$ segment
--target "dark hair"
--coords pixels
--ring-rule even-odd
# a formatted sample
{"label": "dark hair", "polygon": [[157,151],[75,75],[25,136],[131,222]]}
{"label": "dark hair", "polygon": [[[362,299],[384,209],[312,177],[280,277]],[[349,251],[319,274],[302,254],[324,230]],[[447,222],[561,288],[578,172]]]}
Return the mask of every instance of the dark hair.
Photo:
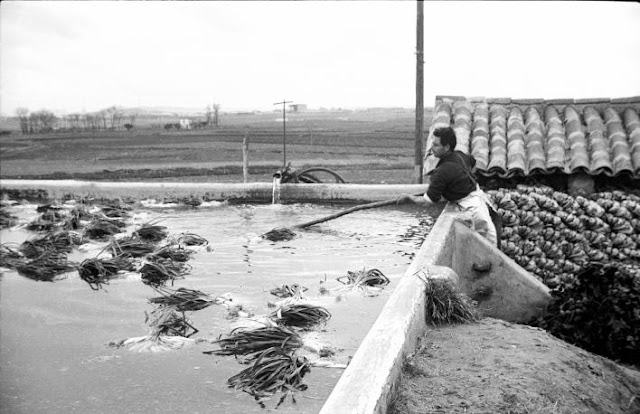
{"label": "dark hair", "polygon": [[438,128],[434,130],[433,135],[439,137],[442,146],[449,145],[450,151],[454,151],[457,144],[457,140],[456,135],[454,131],[451,127],[441,127],[443,128]]}

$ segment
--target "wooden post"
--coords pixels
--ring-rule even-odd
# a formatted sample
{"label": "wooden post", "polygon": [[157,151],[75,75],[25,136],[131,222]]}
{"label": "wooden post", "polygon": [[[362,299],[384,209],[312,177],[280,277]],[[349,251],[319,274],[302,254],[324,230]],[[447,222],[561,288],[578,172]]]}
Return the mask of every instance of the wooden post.
{"label": "wooden post", "polygon": [[422,155],[423,135],[424,112],[423,91],[423,43],[424,39],[423,30],[423,8],[424,4],[422,0],[417,0],[417,37],[416,42],[417,46],[416,57],[416,112],[415,135],[415,150],[413,184],[422,184],[423,159]]}
{"label": "wooden post", "polygon": [[289,101],[283,100],[282,102],[274,103],[274,105],[277,105],[282,104],[283,106],[283,168],[286,168],[286,104],[294,101]]}
{"label": "wooden post", "polygon": [[244,183],[248,183],[249,173],[249,164],[248,160],[249,144],[249,133],[245,132],[243,140],[242,152],[243,160],[243,177]]}

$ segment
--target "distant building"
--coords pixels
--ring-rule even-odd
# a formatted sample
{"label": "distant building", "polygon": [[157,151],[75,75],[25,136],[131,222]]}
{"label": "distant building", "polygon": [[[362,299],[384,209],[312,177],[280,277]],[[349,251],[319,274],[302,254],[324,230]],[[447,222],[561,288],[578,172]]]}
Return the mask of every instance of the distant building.
{"label": "distant building", "polygon": [[305,104],[293,104],[289,105],[290,112],[303,112],[307,110],[307,105]]}
{"label": "distant building", "polygon": [[180,119],[179,123],[181,129],[191,129],[191,120],[189,119]]}

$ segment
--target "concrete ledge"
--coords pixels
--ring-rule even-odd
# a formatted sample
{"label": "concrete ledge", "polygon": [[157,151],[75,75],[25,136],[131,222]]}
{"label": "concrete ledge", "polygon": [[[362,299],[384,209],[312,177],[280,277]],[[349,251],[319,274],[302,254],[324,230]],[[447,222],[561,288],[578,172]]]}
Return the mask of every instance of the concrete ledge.
{"label": "concrete ledge", "polygon": [[[83,197],[107,198],[128,197],[138,200],[147,198],[180,197],[186,196],[203,197],[208,200],[268,203],[272,201],[274,187],[272,183],[189,183],[137,182],[93,182],[70,180],[0,180],[0,189],[44,189],[52,200],[70,194]],[[401,185],[326,184],[282,184],[280,188],[280,199],[282,203],[297,202],[340,202],[379,201],[396,197],[402,194],[423,194],[429,186],[419,184]]]}

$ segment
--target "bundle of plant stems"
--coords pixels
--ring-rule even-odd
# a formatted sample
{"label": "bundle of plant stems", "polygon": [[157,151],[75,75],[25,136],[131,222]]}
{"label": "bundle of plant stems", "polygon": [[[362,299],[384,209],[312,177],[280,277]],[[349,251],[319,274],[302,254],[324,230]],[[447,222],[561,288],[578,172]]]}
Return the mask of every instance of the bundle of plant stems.
{"label": "bundle of plant stems", "polygon": [[27,258],[34,258],[39,256],[48,251],[71,253],[74,246],[79,245],[83,243],[82,235],[74,231],[60,230],[42,236],[27,240],[19,247],[21,251]]}
{"label": "bundle of plant stems", "polygon": [[294,303],[292,304],[286,304],[273,312],[271,316],[278,324],[303,328],[309,328],[315,325],[327,321],[332,316],[327,309],[323,307],[304,303]]}
{"label": "bundle of plant stems", "polygon": [[135,266],[132,257],[125,254],[108,259],[91,258],[83,261],[78,267],[78,271],[81,278],[88,283],[93,290],[99,290],[103,284],[108,284],[110,279],[116,276],[121,271],[131,271],[135,270]]}
{"label": "bundle of plant stems", "polygon": [[438,279],[430,279],[424,278],[426,298],[426,311],[427,319],[436,325],[442,324],[465,323],[477,321],[479,317],[474,301],[463,294],[457,292],[455,288],[448,280]]}
{"label": "bundle of plant stems", "polygon": [[640,278],[637,273],[631,272],[622,264],[592,262],[577,274],[573,282],[565,285],[564,289],[551,291],[552,300],[543,315],[529,324],[541,327],[557,337],[591,352],[626,363],[640,366]]}
{"label": "bundle of plant stems", "polygon": [[144,264],[140,270],[143,283],[156,287],[163,285],[168,281],[171,281],[172,285],[174,280],[183,278],[183,268],[179,265],[183,265],[180,263],[174,263],[169,261],[167,262],[149,262]]}
{"label": "bundle of plant stems", "polygon": [[338,277],[337,280],[342,283],[348,285],[361,287],[368,286],[377,286],[386,285],[390,283],[389,279],[378,269],[372,269],[368,270],[364,269],[360,271],[356,272],[347,271],[347,276]]}
{"label": "bundle of plant stems", "polygon": [[302,286],[297,284],[292,284],[290,285],[284,284],[280,287],[276,287],[270,291],[271,294],[280,298],[295,297],[302,297],[304,292],[308,290],[308,288]]}
{"label": "bundle of plant stems", "polygon": [[126,223],[124,221],[117,219],[112,219],[105,217],[96,217],[90,223],[85,230],[85,235],[92,239],[100,240],[104,239],[109,236],[116,234],[121,233],[123,228],[126,227]]}
{"label": "bundle of plant stems", "polygon": [[152,329],[152,335],[157,337],[162,335],[169,336],[180,336],[188,338],[199,331],[196,328],[192,326],[190,322],[186,317],[184,312],[179,312],[172,307],[159,307],[147,316],[146,324]]}
{"label": "bundle of plant stems", "polygon": [[155,250],[155,246],[153,243],[145,242],[136,237],[128,237],[118,240],[114,240],[104,249],[110,251],[113,256],[117,256],[123,254],[128,254],[134,257],[141,257],[153,252]]}
{"label": "bundle of plant stems", "polygon": [[149,260],[155,260],[156,258],[167,259],[178,262],[185,262],[189,260],[193,252],[185,249],[179,246],[173,246],[169,245],[161,248],[148,257]]}
{"label": "bundle of plant stems", "polygon": [[284,392],[275,408],[282,404],[289,394],[295,404],[294,392],[306,390],[307,386],[302,383],[303,376],[310,371],[308,360],[303,357],[299,357],[278,347],[272,347],[255,354],[253,361],[249,367],[238,374],[228,379],[229,386],[237,390],[241,390],[252,395],[263,408],[265,399],[279,392]]}
{"label": "bundle of plant stems", "polygon": [[202,310],[215,303],[215,299],[208,295],[200,291],[186,288],[180,288],[173,290],[163,286],[159,286],[154,288],[161,296],[149,299],[149,303],[157,304],[161,306],[172,307],[181,312]]}
{"label": "bundle of plant stems", "polygon": [[166,226],[161,226],[150,222],[148,223],[144,223],[133,235],[138,237],[144,241],[157,242],[165,238],[168,234]]}
{"label": "bundle of plant stems", "polygon": [[0,267],[15,268],[23,262],[24,256],[19,251],[15,250],[10,247],[6,243],[0,245]]}
{"label": "bundle of plant stems", "polygon": [[35,259],[19,265],[15,267],[19,274],[34,280],[43,281],[53,281],[55,277],[63,273],[73,270],[76,267],[71,263],[67,262],[66,254],[52,251],[47,251]]}
{"label": "bundle of plant stems", "polygon": [[278,227],[280,228],[275,228],[261,235],[262,238],[267,240],[274,241],[287,241],[292,239],[297,235],[292,229],[284,227]]}
{"label": "bundle of plant stems", "polygon": [[297,333],[283,326],[266,326],[255,329],[236,328],[225,338],[218,339],[215,343],[221,346],[219,350],[209,351],[203,352],[207,354],[224,355],[247,355],[266,350],[269,348],[280,348],[286,351],[294,351],[302,346],[302,339]]}
{"label": "bundle of plant stems", "polygon": [[17,221],[18,217],[15,216],[6,211],[4,208],[0,208],[0,229],[10,227],[14,225]]}
{"label": "bundle of plant stems", "polygon": [[204,246],[208,244],[208,241],[200,236],[192,233],[184,233],[179,237],[178,242],[181,244],[188,246]]}
{"label": "bundle of plant stems", "polygon": [[126,205],[111,206],[107,205],[101,205],[100,207],[103,214],[108,217],[113,218],[129,218],[130,216],[131,207]]}

